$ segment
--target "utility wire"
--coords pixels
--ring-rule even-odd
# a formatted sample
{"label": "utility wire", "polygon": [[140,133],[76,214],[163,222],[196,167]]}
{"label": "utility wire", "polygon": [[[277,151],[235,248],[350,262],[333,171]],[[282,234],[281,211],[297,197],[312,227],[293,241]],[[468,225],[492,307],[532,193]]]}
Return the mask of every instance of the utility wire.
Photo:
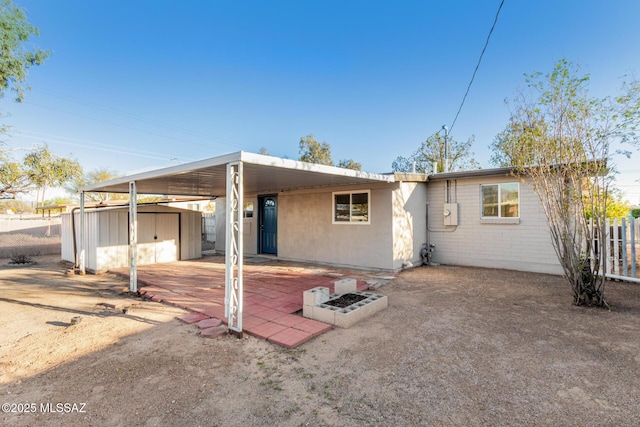
{"label": "utility wire", "polygon": [[466,100],[483,57],[489,43],[489,41],[496,25],[502,7],[504,3],[504,0],[502,0],[499,6],[492,25],[477,63],[468,86],[465,93],[459,108],[451,125],[448,132],[450,135]]}
{"label": "utility wire", "polygon": [[[218,144],[242,147],[246,145],[219,137],[214,137],[183,127],[178,126],[165,122],[153,119],[137,114],[114,108],[61,93],[52,90],[34,87],[33,90],[49,96],[84,105],[128,118],[140,122],[144,122],[159,127],[190,135],[206,140],[208,144],[197,143],[192,141],[187,141],[181,140],[181,142],[208,148],[211,148],[210,143],[213,142]],[[106,122],[105,120],[97,119],[92,117],[84,116],[55,108],[29,102],[29,103],[54,110],[76,115],[89,119]],[[142,132],[150,133],[117,123],[107,122],[107,123],[118,126],[128,128]],[[155,133],[155,135],[171,139],[178,139]]]}
{"label": "utility wire", "polygon": [[160,133],[143,130],[138,128],[126,125],[103,119],[96,118],[66,110],[52,107],[30,101],[26,101],[23,103],[35,106],[75,116],[94,121],[105,123],[109,125],[133,130],[144,134],[151,135],[167,139],[176,141],[182,144],[189,144],[208,148],[212,148],[205,144],[192,141],[187,141],[182,138],[175,137]]}
{"label": "utility wire", "polygon": [[194,159],[180,158],[170,155],[162,156],[157,152],[147,151],[129,147],[127,148],[111,144],[102,144],[97,142],[79,139],[75,139],[62,136],[55,135],[36,132],[21,131],[13,136],[15,137],[51,143],[62,144],[116,153],[161,160],[170,160],[175,159],[181,162],[195,161]]}

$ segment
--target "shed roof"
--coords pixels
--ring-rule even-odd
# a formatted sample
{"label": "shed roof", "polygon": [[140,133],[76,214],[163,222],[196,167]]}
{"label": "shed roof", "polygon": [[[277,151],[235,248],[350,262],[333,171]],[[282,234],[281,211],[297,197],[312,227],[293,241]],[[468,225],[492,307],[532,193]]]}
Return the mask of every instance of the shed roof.
{"label": "shed roof", "polygon": [[203,160],[127,176],[83,187],[79,190],[87,192],[129,193],[129,182],[135,181],[138,194],[152,194],[212,197],[223,197],[226,193],[226,164],[243,161],[243,181],[244,191],[248,193],[264,193],[325,186],[371,183],[395,183],[394,175],[370,173],[292,160],[240,151],[233,153]]}

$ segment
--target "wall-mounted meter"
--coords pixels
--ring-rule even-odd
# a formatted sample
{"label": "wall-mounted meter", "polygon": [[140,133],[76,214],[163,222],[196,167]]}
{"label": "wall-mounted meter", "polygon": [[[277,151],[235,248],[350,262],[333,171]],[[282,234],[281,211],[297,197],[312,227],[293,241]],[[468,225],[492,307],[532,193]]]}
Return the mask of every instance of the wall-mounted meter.
{"label": "wall-mounted meter", "polygon": [[444,206],[443,217],[444,215],[444,226],[458,226],[458,203],[445,203]]}

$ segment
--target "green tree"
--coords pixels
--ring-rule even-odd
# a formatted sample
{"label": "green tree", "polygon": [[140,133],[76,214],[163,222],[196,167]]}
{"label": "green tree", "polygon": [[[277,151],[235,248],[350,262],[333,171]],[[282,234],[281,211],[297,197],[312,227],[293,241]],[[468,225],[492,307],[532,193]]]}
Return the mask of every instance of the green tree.
{"label": "green tree", "polygon": [[30,181],[34,186],[37,192],[36,197],[36,202],[43,202],[46,189],[51,187],[62,186],[76,179],[82,175],[82,168],[76,160],[63,157],[55,156],[45,144],[26,156],[24,160],[25,171]]}
{"label": "green tree", "polygon": [[[588,96],[588,75],[580,76],[576,66],[561,59],[549,74],[533,73],[526,78],[528,91],[517,94],[508,125],[498,134],[491,147],[494,151],[493,163],[503,166],[514,166],[518,174],[531,179],[547,219],[553,246],[573,292],[574,302],[578,305],[592,305],[606,306],[604,291],[605,279],[600,267],[605,252],[590,246],[596,237],[606,235],[606,222],[601,220],[607,216],[613,175],[612,146],[614,142],[637,142],[637,127],[640,122],[640,85],[636,82],[623,85],[623,94],[615,98],[594,99]],[[594,217],[596,226],[591,226],[586,215],[589,211]]]}
{"label": "green tree", "polygon": [[54,198],[45,200],[44,205],[65,205],[72,204],[73,202],[72,198],[66,197],[56,197]]}
{"label": "green tree", "polygon": [[[618,219],[629,216],[631,206],[628,202],[624,200],[620,191],[614,188],[610,188],[608,192],[604,206],[606,207],[606,218],[618,218]],[[597,218],[601,218],[605,217],[604,212],[593,212],[591,205],[587,199],[585,206],[585,214],[587,219]],[[604,191],[601,188],[600,191]]]}
{"label": "green tree", "polygon": [[356,171],[360,171],[363,169],[362,168],[361,164],[351,159],[343,159],[338,162],[337,167],[354,170]]}
{"label": "green tree", "polygon": [[50,54],[48,50],[34,49],[29,41],[31,37],[39,35],[39,30],[28,22],[24,11],[9,0],[0,0],[0,98],[9,90],[15,91],[16,101],[21,102],[24,98],[25,83],[29,67],[36,65],[41,65]]}
{"label": "green tree", "polygon": [[[0,98],[2,98],[8,90],[16,93],[16,102],[21,102],[24,98],[25,84],[29,67],[36,65],[41,65],[51,52],[34,48],[29,39],[33,36],[37,36],[40,32],[27,21],[24,11],[9,0],[0,0]],[[0,139],[0,194],[4,197],[15,197],[16,194],[28,191],[31,182],[25,175],[21,164],[13,161],[4,147],[7,143]],[[10,128],[6,125],[0,123],[0,137],[6,134]]]}
{"label": "green tree", "polygon": [[[121,175],[111,171],[107,168],[98,168],[83,175],[79,175],[65,186],[67,192],[74,195],[80,193],[80,188],[121,177]],[[111,200],[128,200],[129,196],[128,194],[120,193],[93,193],[89,192],[85,193],[86,201],[97,203],[107,203]]]}
{"label": "green tree", "polygon": [[631,205],[627,202],[619,197],[611,197],[607,202],[607,218],[616,218],[620,219],[629,216],[631,208]]}
{"label": "green tree", "polygon": [[299,152],[300,156],[298,160],[306,162],[332,166],[334,165],[331,155],[331,147],[329,143],[325,142],[320,143],[316,141],[313,134],[310,134],[305,137],[300,137],[299,148]]}
{"label": "green tree", "polygon": [[32,188],[32,184],[21,163],[15,162],[5,158],[5,160],[0,161],[0,196],[3,198],[15,198],[17,194],[29,192]]}
{"label": "green tree", "polygon": [[[445,160],[445,139],[446,135],[439,132],[428,137],[421,145],[418,150],[408,157],[397,157],[392,164],[392,170],[396,172],[413,172],[415,163],[415,171],[419,173],[439,173],[444,172]],[[474,154],[471,150],[474,142],[474,137],[472,136],[465,142],[457,141],[449,137],[446,138],[446,144],[448,148],[449,167],[449,171],[480,169],[478,162],[474,159]],[[432,170],[435,162],[437,165],[437,171]]]}

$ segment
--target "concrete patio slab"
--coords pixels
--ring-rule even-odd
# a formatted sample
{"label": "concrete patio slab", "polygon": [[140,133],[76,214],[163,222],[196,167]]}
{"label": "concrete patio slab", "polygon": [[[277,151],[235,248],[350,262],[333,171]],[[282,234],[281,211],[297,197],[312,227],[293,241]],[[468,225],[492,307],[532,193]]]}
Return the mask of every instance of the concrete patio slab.
{"label": "concrete patio slab", "polygon": [[[242,329],[249,334],[288,348],[293,348],[330,329],[332,325],[305,318],[299,313],[303,306],[303,292],[316,287],[328,287],[330,293],[334,293],[334,281],[347,277],[357,279],[357,290],[368,290],[367,278],[374,278],[376,273],[359,270],[340,269],[267,259],[258,263],[248,263],[244,265],[244,300]],[[205,320],[206,324],[216,321],[210,318],[220,319],[226,326],[227,320],[224,315],[224,291],[225,269],[224,256],[218,255],[195,260],[138,266],[139,294],[153,300],[188,310],[193,313],[180,318],[184,323],[196,323]],[[129,268],[119,268],[110,272],[129,277]],[[203,330],[212,329],[211,334],[217,333],[214,326]]]}
{"label": "concrete patio slab", "polygon": [[288,328],[271,336],[267,340],[275,344],[286,347],[291,349],[296,347],[314,337],[314,335],[304,331],[291,328]]}

